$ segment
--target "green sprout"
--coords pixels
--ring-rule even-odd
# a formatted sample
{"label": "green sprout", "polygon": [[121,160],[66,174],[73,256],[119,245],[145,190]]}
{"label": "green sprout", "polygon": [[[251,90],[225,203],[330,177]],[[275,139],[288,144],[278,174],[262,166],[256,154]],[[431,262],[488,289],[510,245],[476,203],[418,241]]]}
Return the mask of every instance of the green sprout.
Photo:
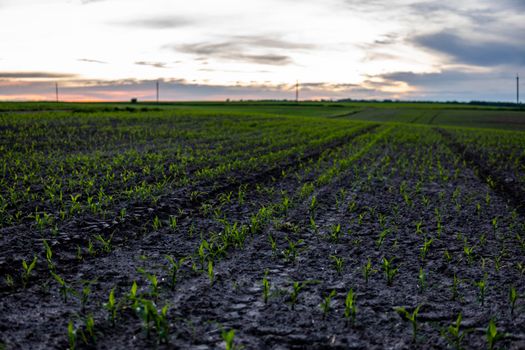
{"label": "green sprout", "polygon": [[76,348],[77,338],[77,334],[72,321],[69,321],[67,329],[68,333],[69,348],[70,350],[74,350]]}
{"label": "green sprout", "polygon": [[22,262],[23,271],[22,276],[23,287],[26,288],[27,285],[33,269],[35,268],[37,261],[37,256],[35,255],[31,263],[29,265],[24,259]]}
{"label": "green sprout", "polygon": [[425,239],[425,240],[422,247],[420,249],[420,257],[422,261],[424,261],[429,251],[431,245],[433,241],[433,239]]}
{"label": "green sprout", "polygon": [[170,285],[172,290],[174,290],[177,281],[177,277],[180,270],[182,266],[186,259],[186,257],[181,258],[177,260],[172,257],[166,254],[166,258],[170,264]]}
{"label": "green sprout", "polygon": [[221,336],[223,340],[225,343],[225,349],[228,350],[233,350],[236,348],[234,344],[235,332],[233,329],[228,330],[230,331],[222,330],[221,332]]}
{"label": "green sprout", "polygon": [[339,275],[341,275],[344,267],[344,258],[337,257],[336,255],[332,255],[331,254],[330,259],[333,260],[335,270],[336,270]]}
{"label": "green sprout", "polygon": [[263,290],[263,299],[265,304],[267,304],[269,298],[270,288],[270,284],[267,278],[268,269],[267,271],[266,269],[265,274],[262,280]]}
{"label": "green sprout", "polygon": [[47,241],[47,240],[44,239],[43,242],[44,248],[45,246],[47,264],[50,271],[55,271],[55,266],[53,262],[52,261],[53,253],[51,248]]}
{"label": "green sprout", "polygon": [[347,320],[347,323],[350,319],[353,326],[355,324],[357,310],[356,301],[356,295],[353,290],[352,288],[348,293],[345,300],[345,308],[344,315]]}
{"label": "green sprout", "polygon": [[493,350],[496,342],[504,338],[505,335],[497,330],[497,328],[496,324],[493,319],[491,319],[488,326],[486,330],[486,338],[489,350]]}
{"label": "green sprout", "polygon": [[388,286],[392,286],[394,278],[398,272],[398,268],[393,267],[393,260],[396,258],[394,257],[389,260],[385,256],[382,260],[382,266],[384,271]]}
{"label": "green sprout", "polygon": [[332,302],[333,297],[336,295],[336,291],[334,290],[332,290],[323,300],[320,305],[321,308],[323,312],[323,317],[326,317],[330,310]]}
{"label": "green sprout", "polygon": [[465,337],[470,330],[461,331],[462,314],[460,312],[455,322],[446,328],[441,330],[441,335],[457,350],[462,350],[462,343]]}
{"label": "green sprout", "polygon": [[208,266],[207,270],[208,276],[210,282],[210,286],[213,286],[215,278],[214,268],[212,260],[208,260]]}
{"label": "green sprout", "polygon": [[63,297],[64,303],[67,303],[68,294],[75,294],[75,291],[69,287],[69,286],[64,279],[54,272],[50,271],[51,274],[60,287],[60,293]]}
{"label": "green sprout", "polygon": [[518,299],[518,294],[516,288],[513,286],[510,287],[509,295],[509,299],[511,311],[511,316],[515,315],[514,314],[515,306]]}
{"label": "green sprout", "polygon": [[485,272],[484,278],[479,281],[476,281],[474,282],[477,287],[478,287],[478,291],[479,293],[478,298],[482,306],[484,306],[485,298],[488,285],[487,282],[487,275]]}
{"label": "green sprout", "polygon": [[399,307],[395,308],[395,311],[403,318],[411,323],[413,335],[412,340],[414,342],[416,341],[418,326],[417,322],[417,318],[421,305],[418,305],[414,310],[412,313],[408,312],[404,307]]}
{"label": "green sprout", "polygon": [[370,257],[369,259],[368,257],[367,263],[363,266],[363,275],[365,280],[365,284],[368,284],[368,282],[370,275],[375,273],[378,271],[374,269],[373,268]]}
{"label": "green sprout", "polygon": [[111,321],[112,326],[115,326],[115,324],[117,313],[117,306],[115,297],[114,293],[115,289],[115,287],[110,290],[110,291],[108,299],[108,302],[103,304],[104,308],[108,311],[109,320]]}

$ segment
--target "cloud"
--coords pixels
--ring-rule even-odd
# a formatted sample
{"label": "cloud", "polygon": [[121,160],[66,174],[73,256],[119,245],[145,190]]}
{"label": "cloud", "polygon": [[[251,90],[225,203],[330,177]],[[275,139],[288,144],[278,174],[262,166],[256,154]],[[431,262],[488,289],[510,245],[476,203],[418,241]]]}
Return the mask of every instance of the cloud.
{"label": "cloud", "polygon": [[75,74],[63,73],[38,72],[0,72],[0,78],[19,79],[29,79],[52,78],[73,78],[77,76]]}
{"label": "cloud", "polygon": [[195,22],[194,21],[184,17],[176,16],[164,16],[160,17],[156,17],[136,19],[131,20],[117,23],[117,24],[132,27],[139,27],[149,29],[170,29],[182,27],[187,26]]}
{"label": "cloud", "polygon": [[142,61],[138,61],[134,63],[137,65],[148,66],[150,66],[156,68],[168,68],[167,65],[167,63],[161,62],[156,62]]}
{"label": "cloud", "polygon": [[411,40],[418,46],[440,53],[444,54],[451,58],[453,62],[458,63],[489,67],[501,65],[525,65],[525,48],[519,41],[515,44],[510,42],[490,40],[491,41],[477,41],[476,39],[460,36],[449,31],[441,31],[441,32],[425,35],[417,36]]}
{"label": "cloud", "polygon": [[93,59],[81,58],[82,59],[78,59],[78,61],[90,63],[107,64],[107,62]]}
{"label": "cloud", "polygon": [[209,57],[224,60],[235,61],[268,65],[284,65],[291,64],[294,60],[288,55],[281,52],[288,52],[291,50],[310,50],[316,48],[313,44],[291,42],[268,36],[251,36],[239,35],[229,37],[228,40],[219,42],[203,42],[171,46],[167,46],[179,52],[201,56],[197,59],[204,59]]}

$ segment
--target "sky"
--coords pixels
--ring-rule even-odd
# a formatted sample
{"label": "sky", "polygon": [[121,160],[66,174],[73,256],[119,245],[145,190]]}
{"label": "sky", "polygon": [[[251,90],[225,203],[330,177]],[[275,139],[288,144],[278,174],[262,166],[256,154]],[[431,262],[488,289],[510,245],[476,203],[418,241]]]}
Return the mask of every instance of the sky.
{"label": "sky", "polygon": [[451,2],[432,0],[221,0],[140,0],[0,0],[0,100],[55,100],[55,83],[59,88],[59,98],[64,101],[145,100],[155,100],[155,83],[159,81],[161,100],[294,99],[296,80],[300,85],[300,99],[384,99],[458,101],[516,101],[516,75],[522,72],[525,80],[525,0],[466,0]]}

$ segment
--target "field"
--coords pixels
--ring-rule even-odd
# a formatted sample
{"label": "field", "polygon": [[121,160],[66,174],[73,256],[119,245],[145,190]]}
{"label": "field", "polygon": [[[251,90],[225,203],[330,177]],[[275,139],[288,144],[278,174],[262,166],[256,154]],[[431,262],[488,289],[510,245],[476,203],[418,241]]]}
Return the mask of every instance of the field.
{"label": "field", "polygon": [[525,349],[525,132],[525,110],[457,105],[344,103],[118,104],[4,104],[0,107],[0,349],[97,348],[124,349],[165,348],[226,349],[380,348]]}

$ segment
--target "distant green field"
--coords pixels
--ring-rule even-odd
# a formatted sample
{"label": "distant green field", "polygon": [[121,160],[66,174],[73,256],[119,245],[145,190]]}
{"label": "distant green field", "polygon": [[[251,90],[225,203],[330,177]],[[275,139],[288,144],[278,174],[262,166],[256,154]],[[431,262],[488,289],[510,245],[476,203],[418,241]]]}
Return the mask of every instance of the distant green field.
{"label": "distant green field", "polygon": [[227,115],[260,115],[314,117],[323,117],[361,121],[382,122],[393,122],[426,125],[438,125],[517,130],[525,130],[525,109],[505,106],[490,106],[466,104],[428,103],[393,103],[371,102],[303,102],[299,103],[287,102],[199,102],[151,103],[143,102],[135,104],[125,103],[65,103],[43,102],[0,102],[0,113],[17,113],[51,111],[94,112],[105,111],[132,111],[165,110],[175,109],[179,111],[198,112],[210,112]]}

